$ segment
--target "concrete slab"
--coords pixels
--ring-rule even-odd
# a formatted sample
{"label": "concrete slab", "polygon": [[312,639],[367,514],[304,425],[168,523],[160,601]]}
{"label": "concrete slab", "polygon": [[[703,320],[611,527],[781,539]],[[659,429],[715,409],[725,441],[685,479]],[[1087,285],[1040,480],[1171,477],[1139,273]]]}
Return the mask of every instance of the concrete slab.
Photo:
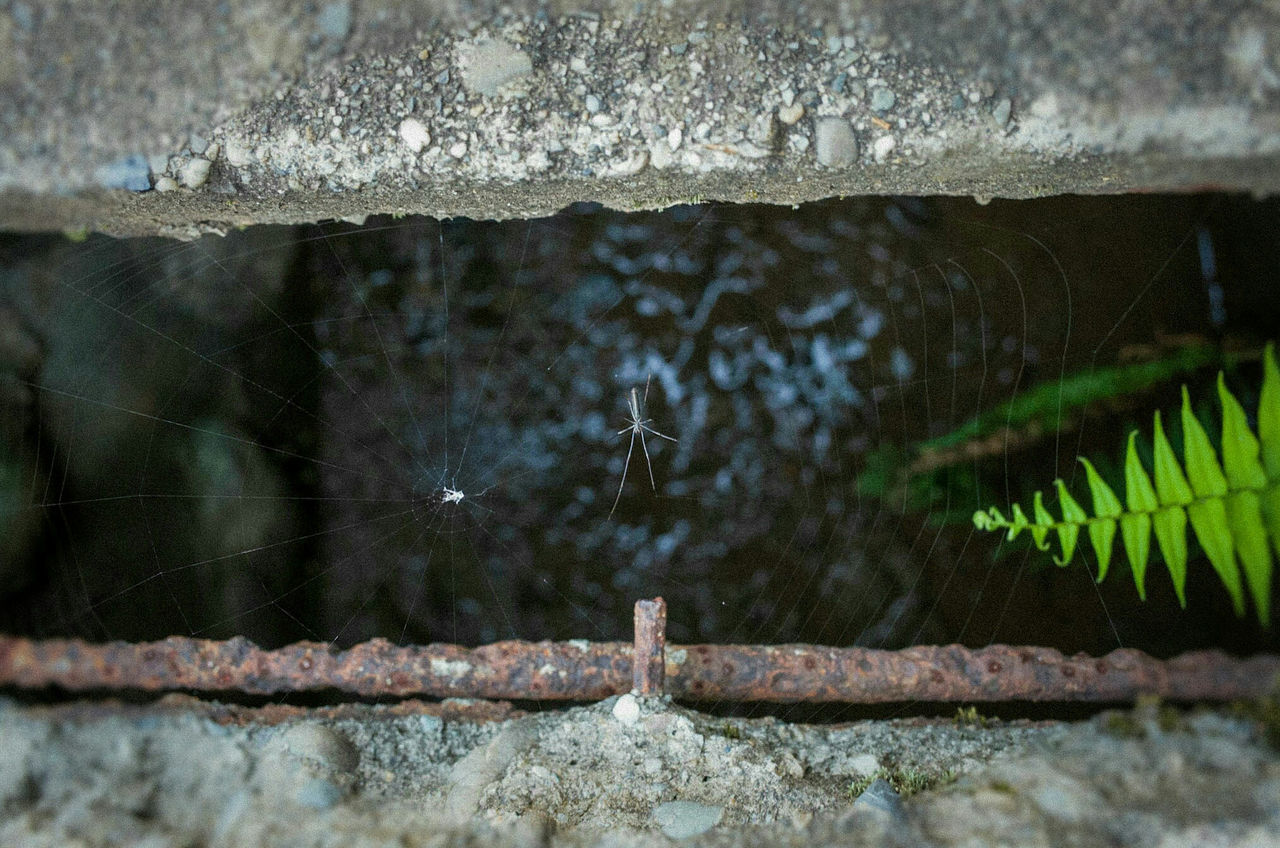
{"label": "concrete slab", "polygon": [[0,17],[0,228],[84,230],[186,237],[251,224],[353,217],[382,212],[489,218],[533,217],[585,199],[624,209],[655,208],[696,199],[790,203],[850,194],[963,194],[987,197],[1215,188],[1274,194],[1280,182],[1280,16],[1265,3],[1161,2],[998,5],[942,2],[679,3],[645,6],[614,0],[583,7],[529,2],[408,4],[378,0],[234,0],[217,3],[127,1],[114,4],[12,2]]}

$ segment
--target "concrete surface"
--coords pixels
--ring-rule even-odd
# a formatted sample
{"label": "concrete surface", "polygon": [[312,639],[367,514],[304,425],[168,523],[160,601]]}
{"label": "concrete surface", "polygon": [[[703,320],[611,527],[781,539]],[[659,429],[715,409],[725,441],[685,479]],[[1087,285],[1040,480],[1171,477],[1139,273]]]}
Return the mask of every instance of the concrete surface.
{"label": "concrete surface", "polygon": [[971,712],[949,719],[904,719],[823,726],[712,717],[660,701],[629,704],[627,695],[588,706],[484,722],[466,721],[445,705],[351,706],[322,710],[226,708],[181,698],[146,707],[90,705],[32,709],[0,701],[0,841],[6,845],[165,846],[630,846],[1017,845],[1277,845],[1280,836],[1280,756],[1261,740],[1261,727],[1224,712],[1182,712],[1152,704],[1078,723],[988,721]]}
{"label": "concrete surface", "polygon": [[378,212],[502,218],[539,216],[585,199],[624,209],[655,208],[696,199],[788,203],[851,194],[966,194],[985,198],[1212,187],[1270,194],[1280,186],[1280,12],[1265,2],[1071,2],[1004,4],[945,2],[669,3],[643,6],[618,0],[588,5],[448,1],[430,6],[375,0],[77,3],[0,3],[0,227],[189,236],[256,223],[355,218]]}

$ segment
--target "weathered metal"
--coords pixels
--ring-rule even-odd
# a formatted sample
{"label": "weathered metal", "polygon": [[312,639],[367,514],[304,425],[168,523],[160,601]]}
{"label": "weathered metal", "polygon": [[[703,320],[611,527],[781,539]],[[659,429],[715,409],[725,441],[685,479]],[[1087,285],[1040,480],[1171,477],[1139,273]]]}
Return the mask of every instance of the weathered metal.
{"label": "weathered metal", "polygon": [[272,650],[261,649],[242,638],[214,641],[175,637],[148,643],[113,642],[96,646],[77,640],[33,640],[0,636],[0,684],[31,688],[57,686],[67,690],[232,691],[255,695],[273,695],[286,692],[334,690],[364,696],[417,696],[501,699],[596,700],[631,688],[631,645],[626,643],[540,642],[504,641],[476,648],[437,644],[421,647],[401,647],[376,638],[339,652],[322,643],[302,642]]}
{"label": "weathered metal", "polygon": [[[261,650],[242,638],[219,642],[174,637],[159,642],[92,645],[76,640],[35,641],[17,637],[0,637],[0,685],[28,688],[58,687],[69,690],[238,692],[257,695],[330,690],[366,697],[461,697],[544,700],[593,700],[630,690],[636,682],[632,669],[633,645],[619,642],[502,642],[473,649],[447,644],[403,648],[378,639],[337,652],[320,643],[300,643],[273,650]],[[1048,648],[1003,646],[969,649],[959,646],[921,646],[898,651],[808,646],[667,645],[665,653],[665,693],[677,698],[704,701],[844,702],[867,703],[917,701],[989,702],[1010,700],[1121,702],[1149,693],[1173,700],[1226,700],[1270,693],[1280,672],[1280,657],[1268,654],[1240,660],[1216,651],[1194,652],[1162,662],[1136,650],[1120,649],[1102,657],[1067,656]]]}
{"label": "weathered metal", "polygon": [[637,695],[656,696],[664,694],[665,676],[665,648],[666,604],[663,598],[659,597],[652,600],[638,600],[634,608],[633,688]]}
{"label": "weathered metal", "polygon": [[1024,701],[1122,702],[1148,693],[1175,700],[1225,700],[1262,695],[1272,690],[1280,673],[1280,657],[1263,655],[1241,660],[1217,651],[1194,652],[1163,661],[1133,649],[1119,649],[1099,658],[1079,653],[1069,657],[1049,648],[996,645],[972,650],[959,645],[913,647],[897,651],[828,648],[805,645],[756,646],[700,645],[668,647],[668,693],[676,698],[742,701],[876,703],[912,701],[967,702]]}

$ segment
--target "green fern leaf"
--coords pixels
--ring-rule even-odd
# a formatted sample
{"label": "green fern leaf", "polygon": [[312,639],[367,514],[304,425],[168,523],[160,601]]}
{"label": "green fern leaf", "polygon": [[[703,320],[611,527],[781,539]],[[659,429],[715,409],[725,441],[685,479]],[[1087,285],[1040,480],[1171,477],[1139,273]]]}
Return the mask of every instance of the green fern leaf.
{"label": "green fern leaf", "polygon": [[1121,504],[1112,490],[1097,472],[1092,463],[1082,457],[1081,461],[1085,468],[1089,487],[1092,495],[1094,512],[1098,519],[1087,525],[1092,546],[1097,554],[1099,562],[1097,582],[1101,582],[1106,576],[1110,563],[1117,524],[1115,519],[1121,515]]}
{"label": "green fern leaf", "polygon": [[1271,561],[1258,491],[1266,488],[1266,475],[1259,458],[1259,442],[1249,428],[1243,408],[1225,386],[1225,381],[1220,373],[1217,386],[1220,403],[1223,411],[1222,456],[1227,485],[1231,492],[1226,500],[1227,516],[1238,554],[1260,621],[1265,625],[1269,624]]}
{"label": "green fern leaf", "polygon": [[1092,517],[1073,497],[1061,480],[1054,481],[1062,518],[1054,518],[1039,491],[1033,493],[1033,523],[1017,503],[1011,507],[1011,520],[994,507],[974,514],[974,524],[981,530],[1005,530],[1010,541],[1026,528],[1040,549],[1049,550],[1049,534],[1056,534],[1061,551],[1054,561],[1062,567],[1073,561],[1083,527],[1099,562],[1098,581],[1105,578],[1112,558],[1115,533],[1118,526],[1140,598],[1145,599],[1145,576],[1151,550],[1150,537],[1153,531],[1178,597],[1184,608],[1188,556],[1187,523],[1232,600],[1237,615],[1244,615],[1246,585],[1261,624],[1269,626],[1272,554],[1280,555],[1280,370],[1271,344],[1266,348],[1256,436],[1244,411],[1219,374],[1217,389],[1222,412],[1221,457],[1193,412],[1189,392],[1183,387],[1180,419],[1183,435],[1183,458],[1180,462],[1164,430],[1160,412],[1154,414],[1152,476],[1139,458],[1136,431],[1129,435],[1124,466],[1125,506],[1088,460],[1081,458],[1092,499]]}
{"label": "green fern leaf", "polygon": [[1129,511],[1121,520],[1122,533],[1127,555],[1129,559],[1140,599],[1145,601],[1145,574],[1150,552],[1151,515],[1159,508],[1156,495],[1149,477],[1138,456],[1136,445],[1138,433],[1134,430],[1129,436],[1125,468],[1127,505]]}

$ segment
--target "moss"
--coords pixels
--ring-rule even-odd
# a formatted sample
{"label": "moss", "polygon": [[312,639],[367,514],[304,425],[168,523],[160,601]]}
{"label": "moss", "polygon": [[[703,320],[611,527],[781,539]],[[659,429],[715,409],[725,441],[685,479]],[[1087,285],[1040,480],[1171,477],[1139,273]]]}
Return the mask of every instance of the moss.
{"label": "moss", "polygon": [[1183,711],[1175,706],[1163,703],[1157,696],[1139,696],[1132,711],[1128,712],[1115,711],[1106,713],[1102,720],[1102,731],[1111,735],[1126,738],[1141,738],[1146,736],[1149,728],[1153,726],[1165,733],[1186,732],[1189,728]]}
{"label": "moss", "polygon": [[936,772],[910,768],[882,768],[871,774],[861,777],[851,782],[848,788],[848,795],[851,800],[856,799],[877,779],[884,779],[896,793],[905,799],[924,791],[947,785],[958,779],[959,774],[951,769]]}
{"label": "moss", "polygon": [[1141,725],[1132,714],[1125,712],[1113,711],[1105,714],[1102,723],[1103,732],[1113,736],[1124,738],[1140,738],[1145,734]]}
{"label": "moss", "polygon": [[1231,712],[1237,716],[1253,722],[1259,727],[1262,737],[1271,748],[1280,752],[1280,695],[1272,694],[1255,699],[1236,701],[1231,704]]}
{"label": "moss", "polygon": [[1011,784],[1003,780],[997,780],[992,782],[988,787],[994,791],[1005,794],[1012,795],[1018,794],[1016,788]]}
{"label": "moss", "polygon": [[729,722],[724,722],[718,729],[719,734],[729,739],[736,740],[741,739],[741,732],[739,727]]}
{"label": "moss", "polygon": [[977,711],[976,706],[958,707],[952,720],[955,725],[965,727],[973,727],[986,728],[991,721],[988,717],[982,715]]}

